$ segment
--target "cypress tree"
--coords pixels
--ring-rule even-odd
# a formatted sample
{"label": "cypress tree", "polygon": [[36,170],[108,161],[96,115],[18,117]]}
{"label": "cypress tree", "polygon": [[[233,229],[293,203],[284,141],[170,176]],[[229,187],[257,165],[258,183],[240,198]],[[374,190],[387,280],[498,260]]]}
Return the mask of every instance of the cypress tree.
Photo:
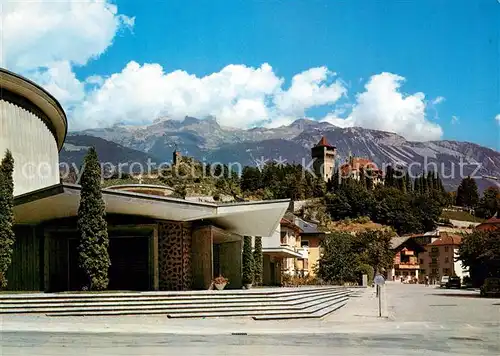
{"label": "cypress tree", "polygon": [[90,290],[103,290],[107,288],[109,280],[108,277],[108,269],[111,264],[108,250],[109,242],[107,228],[107,224],[105,218],[105,205],[102,197],[101,186],[101,169],[95,148],[91,147],[84,160],[83,172],[81,178],[81,192],[80,205],[78,211],[78,220],[77,224],[80,235],[79,256],[79,266],[85,273],[88,279],[88,286]]}
{"label": "cypress tree", "polygon": [[427,175],[427,192],[431,192],[434,188],[434,173],[433,171],[429,171]]}
{"label": "cypress tree", "polygon": [[408,171],[407,170],[405,178],[406,192],[408,193],[412,192],[412,182]]}
{"label": "cypress tree", "polygon": [[255,285],[262,285],[263,277],[263,263],[262,242],[262,237],[258,236],[255,237],[254,258],[254,281]]}
{"label": "cypress tree", "polygon": [[244,236],[243,248],[242,265],[243,272],[242,275],[242,281],[244,285],[252,284],[254,275],[254,264],[252,250],[252,238],[249,236]]}
{"label": "cypress tree", "polygon": [[15,235],[13,229],[14,223],[13,204],[13,195],[14,187],[13,178],[14,160],[11,153],[8,149],[0,165],[0,288],[5,288],[7,285],[6,273],[12,261],[13,246],[15,241]]}
{"label": "cypress tree", "polygon": [[420,176],[418,177],[414,180],[414,192],[416,193],[420,193],[420,186],[421,182],[421,178]]}

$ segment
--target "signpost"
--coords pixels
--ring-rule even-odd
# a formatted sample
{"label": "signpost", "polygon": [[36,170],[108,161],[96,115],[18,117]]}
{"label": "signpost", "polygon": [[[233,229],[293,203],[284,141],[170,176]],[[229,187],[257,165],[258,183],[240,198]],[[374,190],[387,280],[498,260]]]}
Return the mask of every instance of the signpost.
{"label": "signpost", "polygon": [[378,299],[379,318],[380,317],[382,317],[382,313],[381,296],[381,287],[385,284],[385,280],[383,276],[379,274],[377,274],[374,279],[374,282],[376,286],[376,292]]}

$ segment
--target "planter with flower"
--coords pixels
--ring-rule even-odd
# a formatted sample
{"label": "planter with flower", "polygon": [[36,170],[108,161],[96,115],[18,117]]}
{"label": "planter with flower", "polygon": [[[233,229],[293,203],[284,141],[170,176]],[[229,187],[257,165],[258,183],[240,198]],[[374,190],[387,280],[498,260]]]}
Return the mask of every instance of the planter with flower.
{"label": "planter with flower", "polygon": [[213,281],[213,283],[216,289],[219,290],[223,290],[228,283],[229,283],[229,280],[226,278],[222,276],[217,276]]}

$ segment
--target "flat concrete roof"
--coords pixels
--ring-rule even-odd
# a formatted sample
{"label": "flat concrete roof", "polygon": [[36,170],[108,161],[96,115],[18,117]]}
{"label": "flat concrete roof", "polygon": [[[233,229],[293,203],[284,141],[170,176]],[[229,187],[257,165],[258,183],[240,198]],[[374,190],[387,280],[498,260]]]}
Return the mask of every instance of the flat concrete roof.
{"label": "flat concrete roof", "polygon": [[[160,220],[187,221],[206,220],[212,222],[228,231],[241,235],[256,236],[270,236],[275,231],[288,207],[289,199],[225,204],[187,201],[182,199],[165,196],[157,196],[127,191],[103,189],[102,193],[106,206],[106,213],[139,216]],[[80,197],[81,186],[72,184],[59,184],[16,197],[14,210],[15,220],[17,224],[35,224],[59,218],[72,217],[77,215]]]}

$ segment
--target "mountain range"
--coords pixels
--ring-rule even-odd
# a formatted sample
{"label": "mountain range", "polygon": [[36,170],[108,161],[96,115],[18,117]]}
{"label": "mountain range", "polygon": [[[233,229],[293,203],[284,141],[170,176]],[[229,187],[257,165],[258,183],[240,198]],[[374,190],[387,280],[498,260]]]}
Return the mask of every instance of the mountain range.
{"label": "mountain range", "polygon": [[498,185],[500,181],[490,177],[500,177],[500,152],[472,143],[446,140],[422,142],[409,141],[398,134],[356,127],[341,128],[328,123],[305,119],[300,119],[287,126],[275,128],[265,128],[239,129],[221,126],[214,117],[203,119],[187,117],[182,121],[159,118],[149,125],[139,126],[116,125],[108,128],[91,129],[70,133],[61,152],[61,161],[80,163],[88,147],[95,146],[100,156],[101,161],[117,163],[124,162],[145,162],[149,159],[155,163],[171,162],[173,150],[177,149],[184,155],[192,156],[202,161],[228,163],[239,162],[242,166],[253,165],[274,160],[290,163],[295,162],[306,166],[311,162],[310,149],[324,136],[331,145],[336,146],[338,162],[343,164],[349,156],[369,158],[381,168],[387,165],[397,163],[409,168],[415,177],[426,167],[433,169],[435,164],[448,190],[455,190],[462,178],[470,175],[480,177],[476,180],[481,189],[493,185]]}

